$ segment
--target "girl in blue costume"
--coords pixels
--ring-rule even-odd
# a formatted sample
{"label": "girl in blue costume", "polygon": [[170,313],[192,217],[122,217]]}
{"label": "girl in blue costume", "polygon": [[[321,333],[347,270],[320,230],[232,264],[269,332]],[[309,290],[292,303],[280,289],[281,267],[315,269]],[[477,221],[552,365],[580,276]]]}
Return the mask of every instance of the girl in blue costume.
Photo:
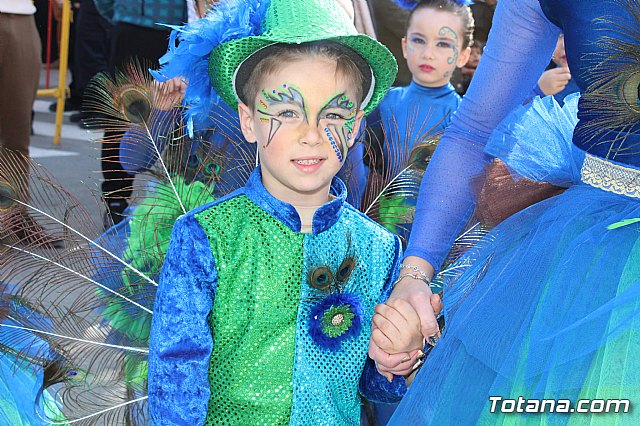
{"label": "girl in blue costume", "polygon": [[[640,403],[640,219],[640,137],[637,65],[640,10],[637,1],[613,0],[590,2],[575,0],[500,0],[486,51],[471,87],[437,149],[423,183],[406,262],[416,265],[428,275],[438,270],[452,240],[473,208],[472,178],[482,174],[486,156],[485,147],[493,128],[525,97],[548,62],[560,31],[564,32],[568,64],[581,91],[577,116],[549,101],[534,101],[532,108],[509,119],[488,148],[489,154],[498,156],[521,176],[568,186],[566,192],[532,206],[501,223],[467,259],[476,261],[445,293],[447,328],[392,420],[392,425],[440,423],[474,424],[519,423],[582,424],[599,421],[637,424],[640,411],[633,405]],[[518,400],[519,395],[528,400],[544,398],[566,399],[573,405],[581,398],[630,399],[630,411],[618,414],[558,413],[524,413],[500,414],[500,407],[512,408],[507,398]],[[414,301],[431,294],[424,283],[407,276],[396,285],[392,298],[410,299],[421,315],[424,336],[437,335],[432,310]],[[535,135],[541,133],[549,137],[543,145]],[[535,407],[528,402],[517,408]],[[393,365],[379,366],[384,372]]]}
{"label": "girl in blue costume", "polygon": [[392,88],[377,108],[366,121],[373,126],[383,125],[384,131],[384,140],[382,148],[383,167],[397,172],[403,166],[397,152],[407,152],[429,136],[445,129],[449,123],[461,100],[450,81],[455,69],[464,66],[469,58],[473,32],[473,18],[469,7],[452,0],[422,0],[410,12],[406,34],[402,41],[402,50],[413,79],[408,86]]}
{"label": "girl in blue costume", "polygon": [[[464,65],[469,57],[473,31],[473,19],[469,7],[453,0],[422,0],[409,13],[406,35],[402,40],[402,50],[413,79],[409,86],[392,88],[378,107],[367,119],[370,150],[369,190],[375,187],[378,180],[385,177],[398,175],[407,166],[412,149],[445,129],[461,100],[450,81],[455,69]],[[410,232],[415,199],[407,199],[401,196],[383,197],[379,214],[381,223],[407,241]],[[405,220],[399,222],[390,218],[404,211]]]}

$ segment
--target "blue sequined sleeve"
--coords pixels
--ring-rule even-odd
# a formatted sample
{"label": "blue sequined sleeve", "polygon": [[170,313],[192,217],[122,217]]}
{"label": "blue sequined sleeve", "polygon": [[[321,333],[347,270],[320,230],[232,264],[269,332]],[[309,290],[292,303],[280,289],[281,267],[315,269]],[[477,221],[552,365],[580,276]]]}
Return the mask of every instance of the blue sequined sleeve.
{"label": "blue sequined sleeve", "polygon": [[[366,399],[373,402],[390,403],[399,401],[406,392],[407,388],[405,379],[396,375],[391,383],[378,372],[372,359],[368,358],[365,365],[359,384],[360,392]],[[402,257],[402,248],[399,238],[395,236],[395,258],[391,266],[389,275],[385,283],[380,300],[381,303],[387,300],[392,290],[393,284],[397,279],[400,269],[400,265]]]}
{"label": "blue sequined sleeve", "polygon": [[487,159],[483,152],[487,140],[494,128],[511,110],[522,102],[529,93],[551,58],[560,30],[546,19],[537,0],[499,0],[491,33],[480,64],[469,89],[441,140],[422,181],[412,232],[406,255],[419,257],[428,261],[437,270],[443,261],[455,238],[465,224],[474,207],[472,183],[482,172]]}
{"label": "blue sequined sleeve", "polygon": [[217,277],[216,268],[207,237],[193,214],[186,214],[175,222],[155,301],[150,339],[148,392],[150,413],[153,425],[203,424],[206,418],[210,393],[208,376],[210,357],[213,345],[208,319],[212,306]]}

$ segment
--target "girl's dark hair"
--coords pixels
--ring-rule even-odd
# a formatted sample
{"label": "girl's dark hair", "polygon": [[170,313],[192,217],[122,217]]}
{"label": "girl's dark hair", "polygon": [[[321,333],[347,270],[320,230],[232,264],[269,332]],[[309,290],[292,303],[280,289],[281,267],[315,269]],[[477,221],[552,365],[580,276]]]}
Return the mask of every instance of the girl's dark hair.
{"label": "girl's dark hair", "polygon": [[410,12],[407,23],[407,28],[409,28],[413,17],[416,11],[423,9],[428,9],[439,10],[449,12],[461,18],[462,26],[462,49],[465,49],[471,45],[473,41],[474,21],[470,7],[462,4],[458,1],[452,0],[421,0]]}

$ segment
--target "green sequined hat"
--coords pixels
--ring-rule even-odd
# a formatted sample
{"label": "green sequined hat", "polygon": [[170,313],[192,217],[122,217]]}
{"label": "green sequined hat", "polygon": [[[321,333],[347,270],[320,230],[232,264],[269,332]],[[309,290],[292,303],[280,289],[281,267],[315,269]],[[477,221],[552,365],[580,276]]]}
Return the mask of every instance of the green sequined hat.
{"label": "green sequined hat", "polygon": [[[365,64],[364,76],[365,82],[370,82],[364,91],[365,97],[361,107],[367,113],[371,112],[383,98],[393,82],[397,72],[397,63],[389,50],[377,41],[366,35],[358,33],[348,15],[336,0],[270,0],[258,35],[245,37],[229,41],[216,46],[211,52],[208,65],[209,73],[213,87],[220,97],[235,110],[240,100],[235,82],[244,79],[243,64],[256,64],[251,59],[257,53],[274,44],[297,44],[322,40],[334,41],[356,53],[361,60],[355,59],[356,65]],[[249,71],[253,68],[247,65]],[[367,70],[371,77],[366,75]]]}

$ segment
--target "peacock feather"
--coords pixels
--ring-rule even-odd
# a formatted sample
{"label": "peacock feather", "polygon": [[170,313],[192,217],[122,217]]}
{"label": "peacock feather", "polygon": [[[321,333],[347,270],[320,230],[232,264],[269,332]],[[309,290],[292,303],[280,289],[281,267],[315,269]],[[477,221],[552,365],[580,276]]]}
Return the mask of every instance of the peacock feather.
{"label": "peacock feather", "polygon": [[[161,112],[156,106],[165,94],[140,65],[133,64],[115,77],[100,74],[89,89],[88,111],[100,114],[93,124],[112,131],[128,131],[130,154],[122,150],[119,160],[133,163],[141,169],[130,204],[133,208],[125,221],[101,235],[102,224],[96,224],[84,207],[39,165],[18,153],[0,151],[0,219],[4,225],[0,231],[0,283],[4,283],[0,304],[4,319],[0,323],[0,350],[15,359],[16,368],[33,368],[44,372],[44,381],[39,395],[52,394],[66,417],[63,422],[52,409],[48,421],[54,424],[145,424],[149,422],[146,391],[148,340],[157,282],[175,220],[184,213],[244,184],[254,166],[255,154],[238,144],[233,118],[221,112],[210,118],[211,128],[204,128],[193,138],[187,136],[180,107]],[[150,154],[142,165],[136,149]],[[111,136],[98,140],[105,144]],[[215,144],[208,140],[215,133]]]}
{"label": "peacock feather", "polygon": [[[596,48],[598,52],[588,55],[585,59],[594,65],[590,70],[589,79],[591,83],[581,97],[582,110],[590,112],[591,120],[577,129],[576,134],[588,142],[588,149],[604,143],[608,146],[607,158],[614,160],[623,160],[625,156],[637,154],[640,148],[637,143],[631,144],[628,136],[637,134],[640,123],[640,65],[638,61],[640,57],[640,10],[635,0],[618,0],[617,3],[628,12],[622,16],[604,17],[597,21],[609,31],[598,39]],[[614,130],[616,137],[610,137]],[[608,137],[601,137],[605,132]]]}
{"label": "peacock feather", "polygon": [[[407,114],[407,122],[406,131],[400,129],[398,122],[392,117],[388,128],[380,122],[375,121],[368,127],[364,142],[365,146],[365,161],[369,166],[369,175],[365,189],[348,186],[348,190],[356,194],[361,201],[361,211],[405,240],[408,235],[422,178],[431,157],[439,141],[440,133],[434,131],[443,120],[438,121],[432,126],[424,125],[430,121],[424,118],[419,109],[425,106],[415,105]],[[429,109],[427,117],[431,114]]]}

